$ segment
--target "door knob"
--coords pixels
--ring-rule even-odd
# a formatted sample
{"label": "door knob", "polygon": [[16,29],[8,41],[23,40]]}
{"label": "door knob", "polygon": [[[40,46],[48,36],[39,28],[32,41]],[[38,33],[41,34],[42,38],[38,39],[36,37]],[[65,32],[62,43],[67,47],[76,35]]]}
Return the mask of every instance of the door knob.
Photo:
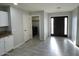
{"label": "door knob", "polygon": [[28,30],[23,30],[26,31]]}

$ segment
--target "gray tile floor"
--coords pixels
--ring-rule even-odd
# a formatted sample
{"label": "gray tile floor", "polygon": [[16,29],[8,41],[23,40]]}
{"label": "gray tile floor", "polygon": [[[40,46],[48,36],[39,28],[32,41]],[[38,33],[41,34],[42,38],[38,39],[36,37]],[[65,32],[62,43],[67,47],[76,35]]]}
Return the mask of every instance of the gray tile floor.
{"label": "gray tile floor", "polygon": [[78,56],[79,54],[79,48],[73,45],[69,39],[62,37],[50,37],[52,38],[48,38],[48,39],[44,41],[40,41],[39,39],[32,39],[25,43],[21,46],[17,48],[11,52],[9,52],[4,56]]}

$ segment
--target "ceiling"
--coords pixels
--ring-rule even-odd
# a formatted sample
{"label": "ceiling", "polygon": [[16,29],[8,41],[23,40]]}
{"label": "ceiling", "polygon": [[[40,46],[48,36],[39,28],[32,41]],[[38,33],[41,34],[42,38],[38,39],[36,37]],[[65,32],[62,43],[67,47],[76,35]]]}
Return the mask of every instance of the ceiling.
{"label": "ceiling", "polygon": [[71,11],[75,8],[79,6],[79,3],[18,3],[18,5],[10,4],[12,5],[27,11],[39,11],[43,10],[49,13],[59,12],[70,11]]}

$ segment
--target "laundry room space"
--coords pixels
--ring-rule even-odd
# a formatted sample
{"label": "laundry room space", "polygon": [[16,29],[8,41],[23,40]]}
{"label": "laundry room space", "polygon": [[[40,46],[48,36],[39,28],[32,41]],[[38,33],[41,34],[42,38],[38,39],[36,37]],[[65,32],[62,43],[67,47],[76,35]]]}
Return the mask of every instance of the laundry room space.
{"label": "laundry room space", "polygon": [[32,16],[32,33],[34,39],[35,37],[39,38],[39,16]]}

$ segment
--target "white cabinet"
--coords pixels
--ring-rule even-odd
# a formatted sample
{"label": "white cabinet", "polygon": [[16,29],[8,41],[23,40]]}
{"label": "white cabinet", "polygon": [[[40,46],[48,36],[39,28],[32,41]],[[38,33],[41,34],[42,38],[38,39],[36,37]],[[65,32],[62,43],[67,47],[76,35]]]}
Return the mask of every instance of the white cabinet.
{"label": "white cabinet", "polygon": [[4,44],[4,38],[0,38],[0,55],[3,55],[5,53]]}
{"label": "white cabinet", "polygon": [[0,11],[0,27],[7,26],[8,26],[8,12]]}
{"label": "white cabinet", "polygon": [[5,42],[5,52],[7,52],[11,50],[12,48],[13,50],[13,44],[14,40],[13,42],[13,36],[11,35],[9,36],[4,38]]}
{"label": "white cabinet", "polygon": [[0,55],[2,55],[6,53],[12,49],[14,48],[14,44],[12,43],[14,43],[13,39],[13,35],[11,35],[1,38],[0,39]]}

